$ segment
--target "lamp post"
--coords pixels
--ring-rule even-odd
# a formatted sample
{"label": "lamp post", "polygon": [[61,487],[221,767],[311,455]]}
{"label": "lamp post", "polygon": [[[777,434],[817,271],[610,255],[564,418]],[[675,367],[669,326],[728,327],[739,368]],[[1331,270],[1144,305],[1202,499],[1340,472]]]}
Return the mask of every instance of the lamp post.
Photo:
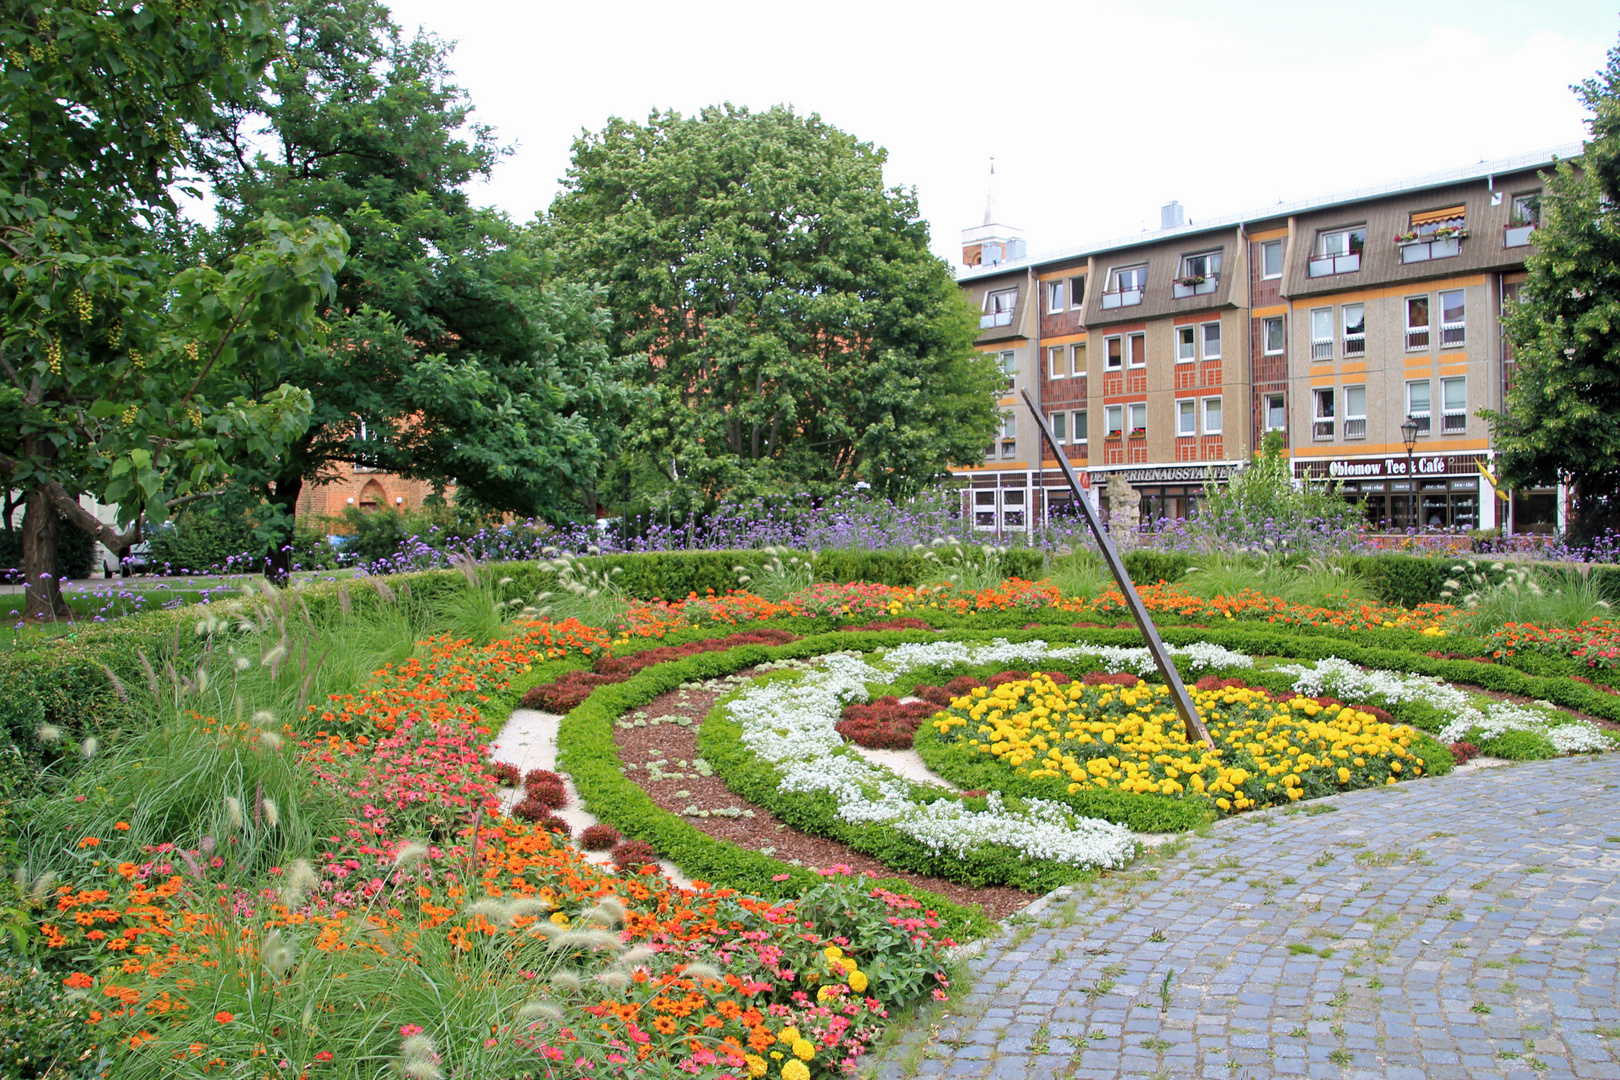
{"label": "lamp post", "polygon": [[1417,494],[1418,490],[1413,467],[1413,453],[1420,425],[1414,417],[1408,414],[1400,428],[1407,451],[1408,461],[1407,475],[1410,485],[1409,503],[1412,528],[1416,529],[1418,522]]}

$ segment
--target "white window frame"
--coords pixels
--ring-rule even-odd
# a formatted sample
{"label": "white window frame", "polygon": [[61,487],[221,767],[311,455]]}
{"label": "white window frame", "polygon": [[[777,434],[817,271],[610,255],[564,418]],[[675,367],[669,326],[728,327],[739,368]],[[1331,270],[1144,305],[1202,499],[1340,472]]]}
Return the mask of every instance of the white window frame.
{"label": "white window frame", "polygon": [[1046,282],[1047,290],[1047,314],[1062,313],[1065,309],[1064,299],[1065,293],[1065,282],[1060,280]]}
{"label": "white window frame", "polygon": [[[1129,429],[1131,433],[1139,432],[1145,437],[1147,430],[1147,406],[1145,402],[1129,402],[1128,407],[1128,420],[1130,424]],[[1140,423],[1135,422],[1140,419]]]}
{"label": "white window frame", "polygon": [[1198,328],[1196,324],[1185,324],[1176,327],[1176,360],[1177,364],[1195,362],[1197,358],[1198,336]]}
{"label": "white window frame", "polygon": [[[1279,431],[1286,430],[1287,423],[1286,400],[1286,393],[1267,393],[1262,396],[1262,421],[1265,431]],[[1271,422],[1272,406],[1274,402],[1277,406],[1277,410],[1281,418],[1281,423],[1274,425]]]}
{"label": "white window frame", "polygon": [[1003,415],[1003,421],[1001,437],[1004,440],[1016,440],[1017,436],[1017,415],[1013,412],[1005,412]]}
{"label": "white window frame", "polygon": [[1197,399],[1192,398],[1177,398],[1176,403],[1176,437],[1190,437],[1197,435],[1198,409]]}
{"label": "white window frame", "polygon": [[[1105,350],[1105,371],[1122,371],[1125,365],[1124,355],[1125,349],[1123,335],[1115,335],[1104,338]],[[1118,363],[1114,363],[1114,357],[1109,347],[1115,343],[1119,344]]]}
{"label": "white window frame", "polygon": [[1535,228],[1539,223],[1540,205],[1542,193],[1540,189],[1532,191],[1520,192],[1512,195],[1510,206],[1510,221],[1515,218],[1522,220],[1528,227]]}
{"label": "white window frame", "polygon": [[1074,411],[1071,420],[1071,444],[1076,445],[1084,445],[1088,443],[1088,411],[1083,409]]}
{"label": "white window frame", "polygon": [[[1427,293],[1402,297],[1402,301],[1405,326],[1405,347],[1407,351],[1428,351],[1431,347],[1434,313],[1432,301]],[[1414,326],[1411,321],[1412,315],[1412,303],[1419,300],[1424,302],[1427,322],[1420,326]]]}
{"label": "white window frame", "polygon": [[[1359,272],[1366,245],[1367,225],[1362,223],[1337,227],[1318,232],[1308,266],[1308,277],[1322,277],[1345,273]],[[1360,235],[1360,250],[1354,250],[1356,233]]]}
{"label": "white window frame", "polygon": [[1186,254],[1181,257],[1181,277],[1193,276],[1197,271],[1193,269],[1192,264],[1193,260],[1204,260],[1205,269],[1201,274],[1207,279],[1218,279],[1222,270],[1222,257],[1224,248],[1218,248]]}
{"label": "white window frame", "polygon": [[[1102,308],[1107,309],[1135,306],[1144,302],[1148,264],[1144,262],[1110,268],[1107,281],[1108,286],[1102,299]],[[1128,288],[1122,286],[1122,278],[1128,277],[1131,283]]]}
{"label": "white window frame", "polygon": [[1068,372],[1063,368],[1067,361],[1067,350],[1066,346],[1048,346],[1049,378],[1053,380],[1067,377]]}
{"label": "white window frame", "polygon": [[[1273,316],[1262,320],[1262,349],[1264,355],[1283,355],[1286,351],[1286,327],[1282,316]],[[1280,342],[1277,348],[1271,348],[1271,335],[1270,330],[1274,325],[1278,328],[1278,335]]]}
{"label": "white window frame", "polygon": [[[1144,368],[1146,364],[1146,334],[1141,332],[1126,334],[1126,367],[1131,368]],[[1132,341],[1140,344],[1139,348],[1130,348]]]}
{"label": "white window frame", "polygon": [[[1406,416],[1418,421],[1418,437],[1427,437],[1432,433],[1433,397],[1432,379],[1425,378],[1405,381]],[[1421,409],[1417,406],[1413,390],[1420,386],[1423,388],[1424,403]]]}
{"label": "white window frame", "polygon": [[[1466,434],[1468,412],[1467,403],[1467,376],[1444,377],[1440,379],[1442,417],[1441,430],[1442,434]],[[1453,409],[1450,404],[1448,390],[1459,383],[1462,388],[1462,404],[1460,409]]]}
{"label": "white window frame", "polygon": [[[1261,242],[1260,264],[1262,280],[1274,280],[1279,279],[1283,276],[1284,266],[1284,259],[1283,252],[1284,242],[1281,238]],[[1268,250],[1276,250],[1278,267],[1276,274],[1266,272],[1266,258]]]}
{"label": "white window frame", "polygon": [[1311,309],[1309,313],[1311,334],[1311,362],[1316,363],[1331,362],[1334,357],[1334,313],[1331,307]]}
{"label": "white window frame", "polygon": [[[1343,349],[1343,357],[1348,358],[1366,356],[1366,333],[1365,329],[1366,307],[1364,301],[1341,305],[1341,321]],[[1359,331],[1352,331],[1351,314],[1352,308],[1360,311]]]}
{"label": "white window frame", "polygon": [[1070,375],[1077,377],[1087,376],[1087,343],[1074,343],[1069,348]]}
{"label": "white window frame", "polygon": [[[1000,522],[999,489],[982,489],[973,489],[973,517],[975,531],[997,531]],[[990,524],[981,523],[979,519],[981,514],[990,516]]]}
{"label": "white window frame", "polygon": [[[1224,409],[1222,396],[1203,397],[1201,404],[1203,431],[1204,435],[1215,435],[1223,433]],[[1215,417],[1215,422],[1214,426],[1209,425],[1212,406]]]}
{"label": "white window frame", "polygon": [[[1221,360],[1221,324],[1219,320],[1199,323],[1199,339],[1203,360]],[[1214,351],[1210,352],[1210,332],[1213,328],[1214,334]]]}
{"label": "white window frame", "polygon": [[1017,369],[1017,358],[1015,350],[1004,350],[999,353],[1002,371],[1010,384],[1016,379]]}
{"label": "white window frame", "polygon": [[1018,287],[1006,289],[997,289],[986,293],[984,308],[984,312],[988,314],[1011,314],[1016,310],[1018,293]]}
{"label": "white window frame", "polygon": [[[1348,440],[1364,440],[1367,435],[1367,388],[1365,384],[1343,386],[1343,439]],[[1352,392],[1360,390],[1361,408],[1359,412],[1352,411]]]}
{"label": "white window frame", "polygon": [[[1337,387],[1329,386],[1312,388],[1312,433],[1313,441],[1332,441],[1335,437],[1337,414]],[[1328,407],[1327,413],[1323,413],[1322,406],[1325,401]]]}
{"label": "white window frame", "polygon": [[[1440,318],[1440,348],[1455,348],[1464,346],[1466,342],[1466,289],[1449,289],[1438,292],[1436,299]],[[1462,318],[1448,321],[1446,317],[1447,297],[1461,297],[1460,306],[1462,310]],[[1431,325],[1435,313],[1431,309]]]}
{"label": "white window frame", "polygon": [[1117,433],[1123,434],[1124,426],[1124,405],[1105,405],[1105,436]]}
{"label": "white window frame", "polygon": [[[1072,275],[1067,279],[1069,310],[1074,311],[1080,310],[1084,306],[1086,274]],[[1076,291],[1075,282],[1080,282],[1080,288]]]}

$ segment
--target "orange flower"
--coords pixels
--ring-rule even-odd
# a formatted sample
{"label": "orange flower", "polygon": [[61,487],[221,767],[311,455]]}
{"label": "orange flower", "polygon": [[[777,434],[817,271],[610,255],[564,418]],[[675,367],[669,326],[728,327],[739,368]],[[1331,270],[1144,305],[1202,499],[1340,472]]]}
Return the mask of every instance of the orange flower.
{"label": "orange flower", "polygon": [[214,1018],[218,1023],[223,1024],[231,1023],[234,1019],[234,1015],[227,1011],[220,1011],[215,1014]]}
{"label": "orange flower", "polygon": [[80,989],[88,988],[93,985],[94,979],[86,973],[80,972],[74,972],[63,980],[63,984],[71,988]]}
{"label": "orange flower", "polygon": [[673,1034],[677,1029],[676,1023],[668,1017],[660,1016],[655,1019],[653,1023],[655,1030],[662,1034],[666,1035]]}

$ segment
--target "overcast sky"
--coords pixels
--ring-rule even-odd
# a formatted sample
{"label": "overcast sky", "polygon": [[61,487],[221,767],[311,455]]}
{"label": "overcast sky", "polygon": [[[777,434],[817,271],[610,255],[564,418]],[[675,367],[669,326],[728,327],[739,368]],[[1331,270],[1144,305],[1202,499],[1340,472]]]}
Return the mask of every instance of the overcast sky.
{"label": "overcast sky", "polygon": [[1195,221],[1572,142],[1584,136],[1583,113],[1568,86],[1600,69],[1620,30],[1615,0],[1355,0],[1177,0],[1014,4],[772,3],[539,3],[510,0],[392,0],[397,21],[458,42],[451,63],[481,116],[514,151],[474,197],[524,220],[548,207],[568,166],[570,142],[582,129],[599,130],[611,115],[642,119],[655,107],[691,112],[723,100],[760,109],[784,101],[888,150],[887,182],[916,187],[937,254],[957,262],[960,229],[982,221],[988,160],[995,156],[1001,222],[1023,228],[1034,254],[1157,227],[1159,204],[1178,198]]}

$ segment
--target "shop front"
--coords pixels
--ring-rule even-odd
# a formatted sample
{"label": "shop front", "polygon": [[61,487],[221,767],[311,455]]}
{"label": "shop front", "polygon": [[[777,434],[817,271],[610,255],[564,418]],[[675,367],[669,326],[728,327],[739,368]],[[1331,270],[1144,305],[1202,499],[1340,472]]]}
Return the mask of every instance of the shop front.
{"label": "shop front", "polygon": [[1089,470],[1090,487],[1093,491],[1106,492],[1115,476],[1122,476],[1140,501],[1141,521],[1146,528],[1155,528],[1166,522],[1196,517],[1208,491],[1225,483],[1237,466],[1230,463],[1171,465]]}
{"label": "shop front", "polygon": [[1336,483],[1339,494],[1349,501],[1360,503],[1369,524],[1382,529],[1449,529],[1470,530],[1495,527],[1496,517],[1490,486],[1484,483],[1478,466],[1488,460],[1484,454],[1452,455],[1425,454],[1408,457],[1396,456],[1296,461],[1296,476],[1313,483]]}

